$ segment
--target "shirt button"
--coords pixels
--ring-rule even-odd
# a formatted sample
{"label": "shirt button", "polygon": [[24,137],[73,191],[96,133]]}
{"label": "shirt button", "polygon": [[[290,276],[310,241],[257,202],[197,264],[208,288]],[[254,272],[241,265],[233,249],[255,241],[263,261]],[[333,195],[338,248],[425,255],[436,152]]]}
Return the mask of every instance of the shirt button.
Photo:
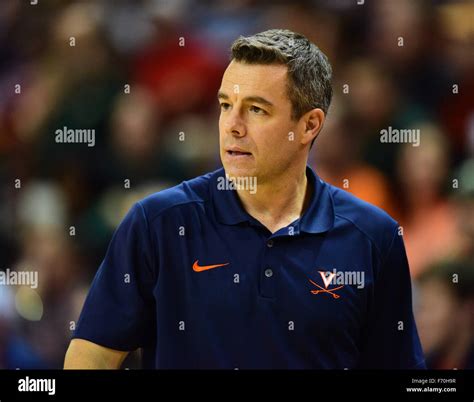
{"label": "shirt button", "polygon": [[272,241],[271,239],[267,241],[267,247],[271,248],[272,246],[273,248],[273,239]]}
{"label": "shirt button", "polygon": [[268,268],[269,269],[266,269],[264,273],[267,278],[269,278],[273,276],[273,272],[272,269]]}

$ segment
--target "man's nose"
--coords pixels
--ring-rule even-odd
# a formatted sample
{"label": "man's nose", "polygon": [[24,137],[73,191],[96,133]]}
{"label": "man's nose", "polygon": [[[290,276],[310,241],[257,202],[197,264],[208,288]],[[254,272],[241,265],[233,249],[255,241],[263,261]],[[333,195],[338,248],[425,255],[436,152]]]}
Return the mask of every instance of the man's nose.
{"label": "man's nose", "polygon": [[242,117],[240,112],[238,110],[234,110],[229,113],[228,118],[225,123],[225,127],[227,132],[235,137],[242,137],[246,135],[246,127],[245,122]]}

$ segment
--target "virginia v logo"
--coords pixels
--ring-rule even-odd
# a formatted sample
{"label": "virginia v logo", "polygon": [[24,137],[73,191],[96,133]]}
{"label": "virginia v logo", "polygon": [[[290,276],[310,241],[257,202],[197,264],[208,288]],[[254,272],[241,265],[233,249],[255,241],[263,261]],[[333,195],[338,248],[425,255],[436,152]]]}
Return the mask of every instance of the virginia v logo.
{"label": "virginia v logo", "polygon": [[337,274],[328,272],[328,275],[326,276],[325,272],[321,271],[318,271],[321,276],[324,283],[326,290],[335,276]]}
{"label": "virginia v logo", "polygon": [[[355,285],[357,289],[361,289],[365,287],[365,271],[337,271],[334,268],[333,271],[317,271],[320,274],[324,287],[309,278],[309,282],[318,288],[311,290],[311,294],[316,294],[325,293],[331,295],[335,299],[340,298],[340,295],[335,292],[347,285]],[[333,285],[340,285],[330,288],[331,283]]]}
{"label": "virginia v logo", "polygon": [[324,284],[324,288],[319,285],[309,278],[309,282],[311,283],[319,289],[315,289],[311,290],[311,293],[317,295],[315,294],[325,293],[329,294],[335,299],[339,299],[340,295],[334,292],[344,287],[343,285],[338,287],[335,287],[331,289],[327,289],[336,275],[336,273],[327,272],[327,276],[324,271],[318,271],[322,279]]}

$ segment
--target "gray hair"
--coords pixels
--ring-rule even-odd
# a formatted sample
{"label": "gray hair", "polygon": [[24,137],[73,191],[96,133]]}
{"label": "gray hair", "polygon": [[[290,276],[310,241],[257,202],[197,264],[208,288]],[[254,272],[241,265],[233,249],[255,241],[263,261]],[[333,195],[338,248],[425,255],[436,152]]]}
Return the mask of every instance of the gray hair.
{"label": "gray hair", "polygon": [[333,92],[331,84],[332,69],[327,57],[317,46],[302,35],[285,29],[272,29],[246,37],[240,37],[234,41],[231,47],[231,60],[253,64],[283,64],[288,66],[288,73],[287,91],[292,107],[292,119],[297,120],[305,113],[315,108],[320,108],[327,114],[331,101]]}

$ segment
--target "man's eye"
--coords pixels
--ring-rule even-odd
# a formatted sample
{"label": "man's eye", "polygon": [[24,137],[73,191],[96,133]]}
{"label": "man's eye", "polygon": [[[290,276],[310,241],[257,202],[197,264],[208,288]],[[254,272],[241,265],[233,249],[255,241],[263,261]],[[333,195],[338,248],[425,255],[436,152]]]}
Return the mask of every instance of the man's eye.
{"label": "man's eye", "polygon": [[227,103],[223,103],[225,102],[221,103],[220,104],[220,108],[223,110],[229,110],[227,109],[231,106]]}
{"label": "man's eye", "polygon": [[265,110],[262,109],[256,106],[252,106],[251,105],[250,110],[253,112],[257,114],[262,114],[260,115],[266,114]]}

